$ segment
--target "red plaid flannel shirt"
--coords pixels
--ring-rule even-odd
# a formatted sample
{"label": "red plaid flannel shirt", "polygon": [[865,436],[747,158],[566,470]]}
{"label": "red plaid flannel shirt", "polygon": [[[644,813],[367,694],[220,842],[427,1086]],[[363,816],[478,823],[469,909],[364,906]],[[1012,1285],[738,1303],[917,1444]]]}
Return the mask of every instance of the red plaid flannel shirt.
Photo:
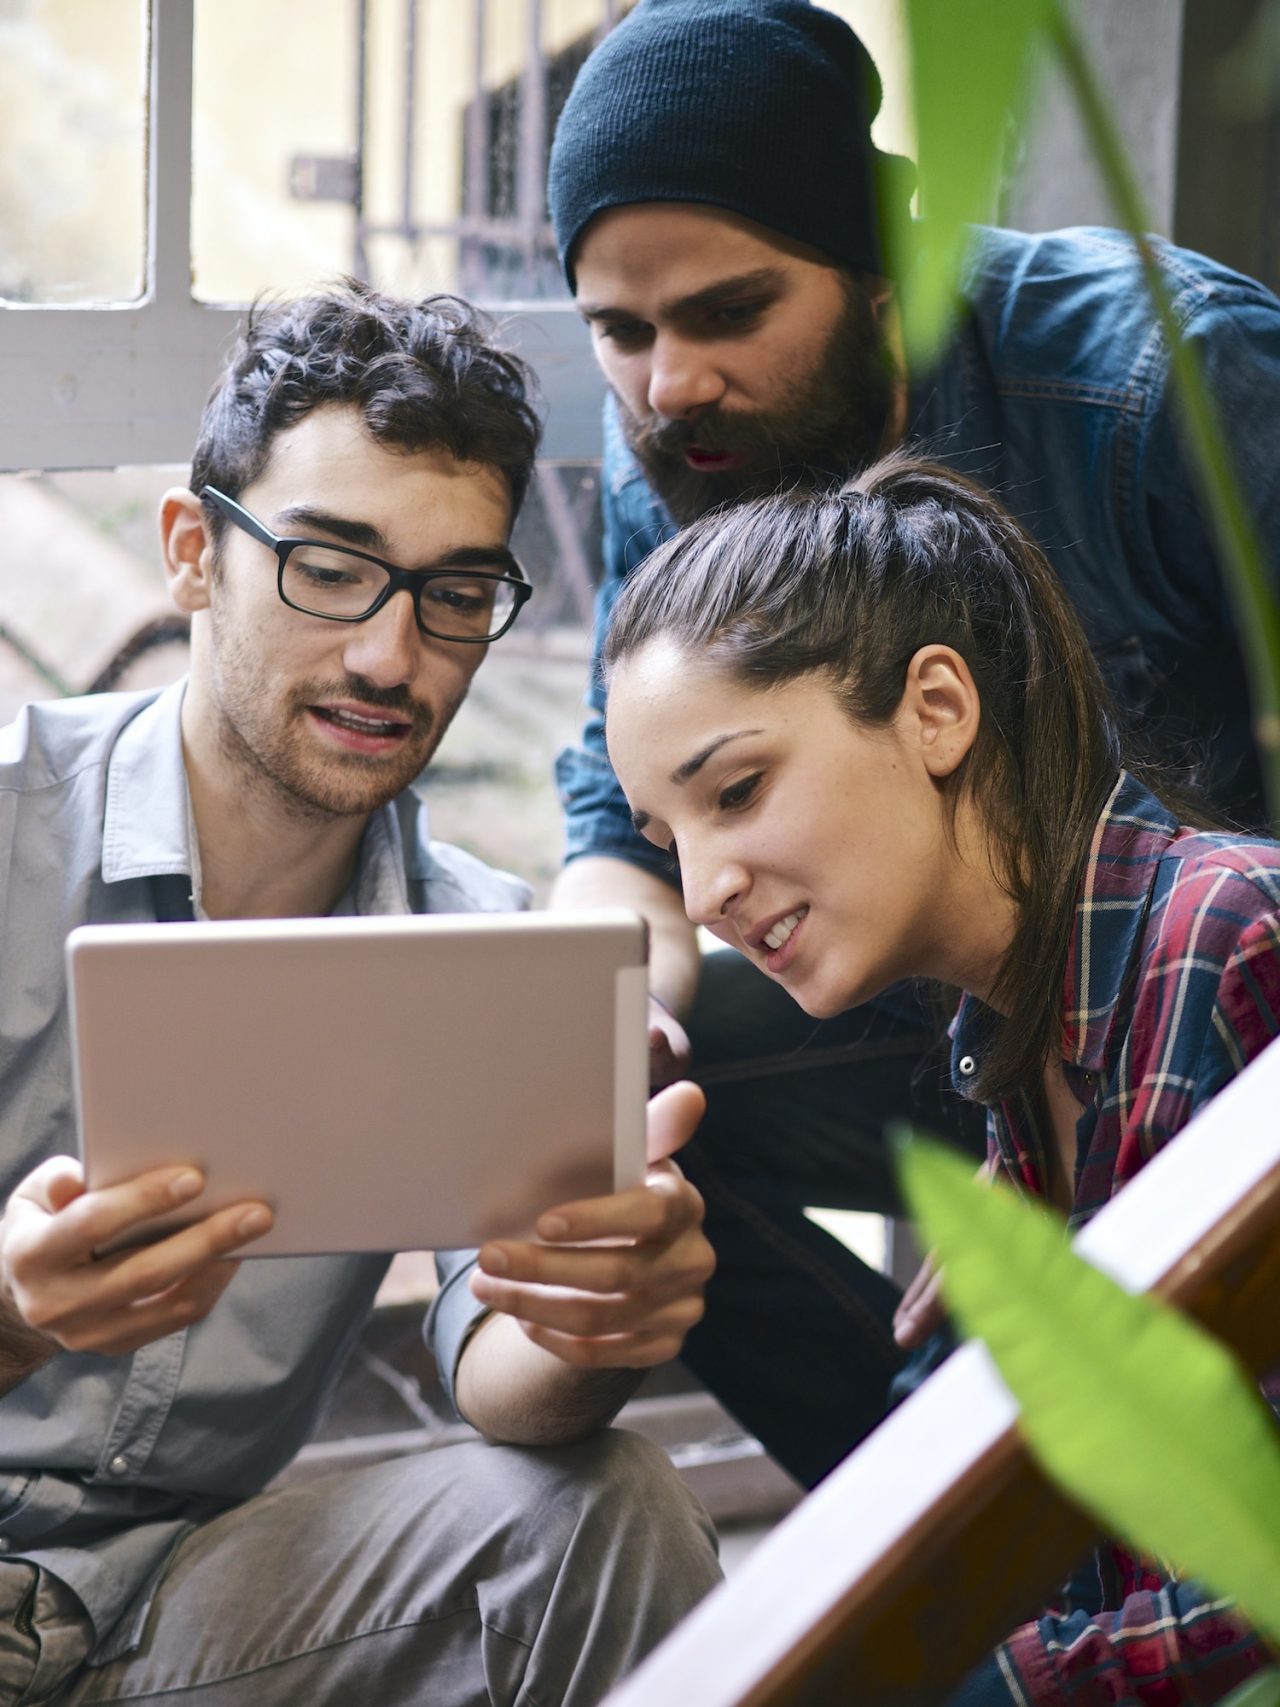
{"label": "red plaid flannel shirt", "polygon": [[[1071,1225],[1083,1225],[1237,1073],[1280,1033],[1280,844],[1252,837],[1185,829],[1135,778],[1123,773],[1097,825],[1079,898],[1064,984],[1064,1072],[1082,1108],[1077,1130],[1078,1160]],[[1159,1707],[1216,1701],[1270,1658],[1261,1640],[1226,1603],[1112,1546],[1104,1549],[1065,1587],[1058,1605],[1013,1635],[986,1669],[991,1689],[980,1698],[1032,1707]],[[1047,1140],[1030,1099],[1017,1096],[990,1110],[988,1140],[1002,1170],[1029,1192],[1043,1195]],[[952,1033],[957,1086],[965,1084],[958,1063],[979,1052],[993,1016],[967,997]]]}

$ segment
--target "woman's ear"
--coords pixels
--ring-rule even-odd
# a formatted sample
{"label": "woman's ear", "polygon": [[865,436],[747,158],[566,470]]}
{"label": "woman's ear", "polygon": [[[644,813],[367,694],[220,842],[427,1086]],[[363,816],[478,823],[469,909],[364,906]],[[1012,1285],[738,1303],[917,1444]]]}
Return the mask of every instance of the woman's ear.
{"label": "woman's ear", "polygon": [[190,489],[172,488],[161,499],[159,519],[163,564],[171,596],[178,609],[189,614],[208,608],[213,574],[213,547],[200,501]]}
{"label": "woman's ear", "polygon": [[938,781],[954,773],[970,750],[977,735],[981,712],[980,699],[967,662],[952,648],[938,643],[919,648],[908,663],[902,703],[899,709],[927,772]]}

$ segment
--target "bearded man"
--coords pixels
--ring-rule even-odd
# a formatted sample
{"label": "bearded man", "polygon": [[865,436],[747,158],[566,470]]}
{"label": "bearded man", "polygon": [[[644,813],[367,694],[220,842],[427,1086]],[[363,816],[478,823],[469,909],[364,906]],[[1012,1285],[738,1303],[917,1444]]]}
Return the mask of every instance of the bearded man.
{"label": "bearded man", "polygon": [[[700,513],[776,487],[841,479],[893,445],[910,440],[997,490],[1062,575],[1113,691],[1157,759],[1200,759],[1200,780],[1214,805],[1248,824],[1262,821],[1260,774],[1228,594],[1186,463],[1169,382],[1169,359],[1128,237],[1083,228],[1037,235],[990,229],[975,234],[955,336],[932,373],[906,371],[897,305],[880,238],[881,211],[910,197],[911,168],[870,143],[880,84],[864,47],[840,18],[806,0],[643,0],[585,62],[558,125],[550,166],[550,204],[563,264],[608,383],[603,481],[605,566],[596,646],[623,578],[662,539]],[[896,1291],[806,1217],[807,1204],[895,1212],[899,1205],[881,1134],[895,1117],[979,1143],[977,1112],[943,1088],[932,1010],[916,989],[901,988],[849,1015],[815,1024],[733,950],[700,956],[679,895],[678,848],[666,856],[636,835],[606,756],[604,694],[594,673],[582,745],[559,760],[569,853],[555,896],[559,905],[633,904],[651,921],[653,1078],[669,1079],[690,1055],[710,1104],[685,1166],[703,1194],[718,1267],[684,1358],[796,1476],[812,1485],[879,1420],[905,1351],[922,1340],[932,1298],[911,1292],[894,1321]],[[1183,333],[1199,347],[1273,562],[1280,562],[1280,487],[1269,442],[1280,397],[1280,302],[1260,285],[1189,251],[1157,245]]]}

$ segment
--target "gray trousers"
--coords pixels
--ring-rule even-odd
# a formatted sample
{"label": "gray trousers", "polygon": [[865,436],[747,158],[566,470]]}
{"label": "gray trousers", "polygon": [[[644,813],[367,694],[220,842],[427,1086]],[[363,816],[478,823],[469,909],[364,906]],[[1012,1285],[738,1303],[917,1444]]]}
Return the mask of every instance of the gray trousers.
{"label": "gray trousers", "polygon": [[161,1701],[193,1707],[488,1707],[585,1707],[600,1700],[720,1578],[711,1527],[659,1450],[637,1436],[611,1429],[573,1447],[532,1450],[467,1443],[342,1473],[259,1496],[197,1529],[178,1546],[155,1597],[139,1649],[99,1669],[83,1664],[94,1636],[79,1600],[56,1578],[20,1561],[0,1562],[0,1702],[5,1707]]}

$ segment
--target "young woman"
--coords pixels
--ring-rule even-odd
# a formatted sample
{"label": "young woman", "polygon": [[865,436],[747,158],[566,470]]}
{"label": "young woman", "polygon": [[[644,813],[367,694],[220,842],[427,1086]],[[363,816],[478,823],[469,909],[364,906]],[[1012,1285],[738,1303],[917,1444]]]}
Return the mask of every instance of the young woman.
{"label": "young woman", "polygon": [[[906,977],[926,977],[962,992],[951,1035],[955,1088],[988,1108],[989,1165],[1083,1224],[1280,1030],[1280,845],[1187,823],[1123,763],[1115,720],[1079,622],[1035,545],[994,500],[948,469],[898,457],[880,463],[839,494],[769,498],[704,518],[649,557],[618,600],[606,650],[609,752],[640,831],[677,860],[688,916],[748,956],[814,1017],[839,1013]],[[1067,1589],[1056,1611],[1016,1634],[961,1694],[965,1703],[1137,1700],[1132,1679],[1162,1680],[1161,1701],[1213,1700],[1264,1660],[1260,1642],[1207,1596],[1116,1551]],[[918,1344],[932,1310],[931,1287],[921,1284],[898,1317],[899,1339]]]}

